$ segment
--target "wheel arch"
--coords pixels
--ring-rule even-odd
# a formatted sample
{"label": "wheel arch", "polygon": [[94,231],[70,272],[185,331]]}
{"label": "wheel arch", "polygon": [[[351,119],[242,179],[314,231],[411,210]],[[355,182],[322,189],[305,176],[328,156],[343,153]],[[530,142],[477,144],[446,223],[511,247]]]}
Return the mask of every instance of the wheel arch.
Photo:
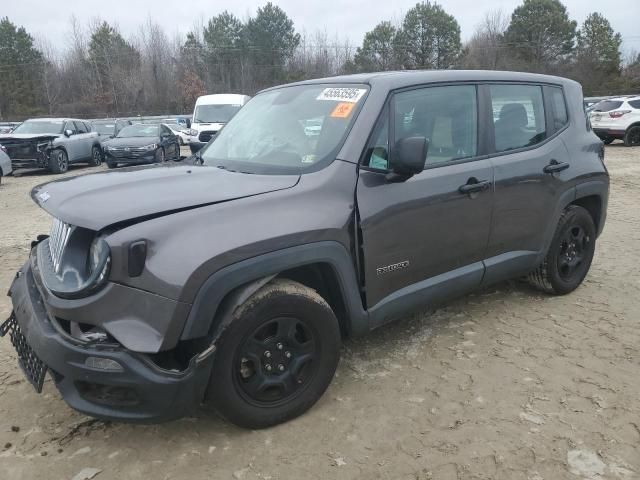
{"label": "wheel arch", "polygon": [[574,199],[571,204],[580,206],[584,208],[588,211],[592,218],[596,227],[598,237],[603,230],[606,217],[606,211],[608,200],[608,194],[609,188],[608,181],[600,180],[595,180],[576,185],[576,194]]}
{"label": "wheel arch", "polygon": [[626,130],[625,128],[625,133],[630,129],[634,127],[640,127],[640,121],[637,121],[627,126]]}
{"label": "wheel arch", "polygon": [[287,248],[244,260],[221,269],[209,277],[200,287],[185,324],[181,337],[184,340],[219,334],[221,325],[232,311],[262,286],[275,277],[284,278],[297,281],[317,291],[331,306],[339,321],[343,334],[357,336],[365,333],[369,330],[368,315],[363,307],[353,262],[346,248],[336,241],[324,241]]}

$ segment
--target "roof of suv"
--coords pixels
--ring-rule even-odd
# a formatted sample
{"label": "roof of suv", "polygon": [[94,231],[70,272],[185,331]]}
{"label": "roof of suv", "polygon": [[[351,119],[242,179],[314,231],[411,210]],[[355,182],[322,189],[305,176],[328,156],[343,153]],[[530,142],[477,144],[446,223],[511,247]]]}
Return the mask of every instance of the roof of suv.
{"label": "roof of suv", "polygon": [[329,77],[302,81],[288,85],[296,85],[326,83],[347,83],[351,84],[356,83],[382,86],[393,89],[419,84],[459,81],[517,81],[562,84],[578,84],[572,80],[561,77],[529,73],[505,71],[477,70],[405,70],[401,71],[393,71],[366,73]]}

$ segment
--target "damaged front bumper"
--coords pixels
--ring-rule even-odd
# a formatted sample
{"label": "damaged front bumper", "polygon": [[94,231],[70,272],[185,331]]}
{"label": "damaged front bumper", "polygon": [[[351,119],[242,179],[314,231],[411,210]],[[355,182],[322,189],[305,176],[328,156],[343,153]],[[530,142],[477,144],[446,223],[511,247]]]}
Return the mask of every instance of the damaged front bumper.
{"label": "damaged front bumper", "polygon": [[50,153],[54,148],[53,141],[59,136],[51,135],[42,135],[29,138],[7,137],[0,138],[0,143],[5,147],[7,154],[11,160],[13,169],[28,168],[47,168],[49,164]]}
{"label": "damaged front bumper", "polygon": [[137,353],[126,349],[116,342],[82,342],[61,330],[56,320],[51,318],[47,312],[40,288],[44,288],[37,280],[31,262],[27,262],[16,275],[9,292],[13,305],[12,315],[0,328],[0,335],[10,334],[11,340],[17,351],[20,365],[24,373],[37,390],[41,389],[45,372],[49,372],[65,401],[73,408],[88,415],[103,419],[133,422],[159,422],[174,419],[193,413],[202,401],[209,381],[215,349],[211,347],[194,356],[183,371],[160,368],[149,355]]}

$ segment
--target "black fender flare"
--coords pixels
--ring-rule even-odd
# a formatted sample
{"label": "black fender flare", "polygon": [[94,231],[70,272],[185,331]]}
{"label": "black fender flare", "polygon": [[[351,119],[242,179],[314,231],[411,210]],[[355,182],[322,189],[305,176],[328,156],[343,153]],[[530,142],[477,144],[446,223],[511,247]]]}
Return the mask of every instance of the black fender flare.
{"label": "black fender flare", "polygon": [[584,197],[595,196],[599,197],[601,203],[600,206],[600,217],[598,222],[596,235],[598,236],[602,233],[606,219],[607,207],[608,207],[609,185],[608,181],[601,179],[599,180],[593,180],[581,183],[576,186],[576,193],[574,201]]}
{"label": "black fender flare", "polygon": [[345,247],[337,241],[323,241],[286,248],[243,260],[225,267],[211,275],[200,287],[185,323],[181,338],[185,340],[204,337],[211,332],[214,320],[220,321],[219,313],[223,300],[238,287],[248,286],[249,290],[255,291],[253,285],[263,286],[262,279],[270,278],[285,270],[311,264],[328,264],[335,273],[347,312],[349,332],[356,337],[369,331],[369,323],[368,314],[363,307],[353,260]]}

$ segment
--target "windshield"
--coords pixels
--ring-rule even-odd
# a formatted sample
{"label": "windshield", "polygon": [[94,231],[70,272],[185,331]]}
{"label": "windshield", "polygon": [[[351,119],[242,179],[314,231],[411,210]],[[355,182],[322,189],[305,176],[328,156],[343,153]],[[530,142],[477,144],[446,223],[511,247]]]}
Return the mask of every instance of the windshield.
{"label": "windshield", "polygon": [[605,100],[598,103],[593,107],[593,111],[602,112],[607,112],[618,108],[622,105],[623,101],[617,101]]}
{"label": "windshield", "polygon": [[243,107],[240,105],[219,104],[215,105],[198,105],[195,110],[193,122],[197,123],[226,123]]}
{"label": "windshield", "polygon": [[363,86],[349,87],[328,87],[324,85],[304,85],[277,89],[260,94],[250,101],[214,139],[199,152],[204,164],[250,173],[273,174],[301,173],[313,169],[316,164],[334,159],[363,100],[368,88]]}
{"label": "windshield", "polygon": [[116,136],[118,138],[143,137],[158,137],[158,125],[138,124],[124,127]]}
{"label": "windshield", "polygon": [[12,133],[27,134],[61,134],[63,129],[64,122],[56,120],[38,120],[36,121],[26,121],[14,129]]}
{"label": "windshield", "polygon": [[93,124],[92,122],[92,129],[102,135],[113,135],[115,131],[115,123],[98,123],[94,122]]}

